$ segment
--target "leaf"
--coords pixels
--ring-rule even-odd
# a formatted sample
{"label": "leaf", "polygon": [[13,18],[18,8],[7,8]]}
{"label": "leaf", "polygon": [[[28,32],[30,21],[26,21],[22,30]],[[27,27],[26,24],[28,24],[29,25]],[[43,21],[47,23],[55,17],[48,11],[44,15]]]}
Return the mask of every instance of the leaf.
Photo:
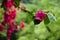
{"label": "leaf", "polygon": [[56,20],[55,16],[51,13],[49,13],[47,14],[49,19],[51,22],[55,22]]}
{"label": "leaf", "polygon": [[46,15],[46,18],[44,20],[44,24],[47,25],[51,22],[50,21],[48,17],[48,15]]}
{"label": "leaf", "polygon": [[20,1],[19,0],[15,0],[15,6],[19,7],[20,3]]}

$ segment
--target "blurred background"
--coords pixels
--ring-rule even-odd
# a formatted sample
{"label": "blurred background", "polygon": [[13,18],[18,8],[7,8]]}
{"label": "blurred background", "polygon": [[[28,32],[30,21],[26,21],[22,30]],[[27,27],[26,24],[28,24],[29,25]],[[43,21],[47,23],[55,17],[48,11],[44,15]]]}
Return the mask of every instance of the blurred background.
{"label": "blurred background", "polygon": [[[25,22],[25,26],[23,30],[21,31],[23,32],[18,32],[19,36],[18,40],[60,40],[60,0],[23,0],[20,2],[20,6],[23,5],[27,8],[25,9],[29,11],[35,11],[31,14],[35,15],[36,11],[39,10],[52,11],[52,12],[55,16],[56,18],[56,22],[52,23],[50,22],[48,26],[51,31],[52,32],[49,32],[44,24],[44,21],[37,25],[33,25],[33,22],[30,14],[29,16],[29,13],[25,12],[21,12],[20,8],[18,11],[17,9],[17,19],[16,17],[15,21],[19,27],[20,23],[20,21],[24,21]],[[2,22],[3,18],[3,12],[4,12],[3,8],[0,8],[0,24]],[[6,33],[4,31],[0,34],[4,34],[2,35],[6,36]],[[0,0],[0,5],[2,2],[2,0]],[[18,36],[17,35],[17,37],[18,37]]]}

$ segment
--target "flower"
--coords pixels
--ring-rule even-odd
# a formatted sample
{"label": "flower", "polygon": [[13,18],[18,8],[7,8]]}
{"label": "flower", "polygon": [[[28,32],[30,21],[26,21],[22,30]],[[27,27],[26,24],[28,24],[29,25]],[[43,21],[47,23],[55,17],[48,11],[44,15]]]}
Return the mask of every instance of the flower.
{"label": "flower", "polygon": [[12,10],[14,11],[11,11],[11,13],[10,17],[13,19],[17,18],[16,17],[16,10]]}
{"label": "flower", "polygon": [[18,31],[18,28],[16,22],[12,22],[11,24],[14,28],[14,30]]}
{"label": "flower", "polygon": [[35,19],[38,20],[42,21],[46,18],[46,14],[43,10],[39,10],[38,12],[37,10],[36,17]]}
{"label": "flower", "polygon": [[20,25],[20,30],[21,30],[25,27],[25,23],[23,22],[21,22]]}
{"label": "flower", "polygon": [[4,25],[8,23],[8,22],[11,23],[13,19],[14,20],[16,17],[16,10],[14,10],[10,12],[6,12],[2,13],[4,14],[4,19],[3,23]]}
{"label": "flower", "polygon": [[14,22],[12,22],[9,26],[7,32],[8,40],[11,40],[12,33],[15,31],[17,31],[17,24]]}
{"label": "flower", "polygon": [[9,9],[14,5],[14,0],[3,0],[2,7],[8,10]]}
{"label": "flower", "polygon": [[7,32],[8,40],[10,40],[10,38],[14,30],[14,27],[10,25],[9,26]]}
{"label": "flower", "polygon": [[43,21],[46,17],[46,13],[42,10],[38,10],[40,11],[37,11],[35,16],[34,19],[34,24],[36,25]]}
{"label": "flower", "polygon": [[0,24],[0,31],[1,33],[4,29],[3,25]]}

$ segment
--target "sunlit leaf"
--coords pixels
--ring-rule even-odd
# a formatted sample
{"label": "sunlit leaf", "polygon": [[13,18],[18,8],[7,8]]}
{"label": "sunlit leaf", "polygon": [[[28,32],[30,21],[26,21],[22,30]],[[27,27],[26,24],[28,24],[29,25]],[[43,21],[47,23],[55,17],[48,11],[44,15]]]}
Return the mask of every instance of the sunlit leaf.
{"label": "sunlit leaf", "polygon": [[56,20],[55,16],[51,13],[48,13],[48,17],[51,22],[55,22]]}

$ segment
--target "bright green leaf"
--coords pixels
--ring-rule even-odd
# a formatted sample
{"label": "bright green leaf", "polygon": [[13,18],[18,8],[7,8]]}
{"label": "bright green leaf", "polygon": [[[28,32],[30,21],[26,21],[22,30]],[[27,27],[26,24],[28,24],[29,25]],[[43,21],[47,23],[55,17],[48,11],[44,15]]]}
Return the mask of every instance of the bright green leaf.
{"label": "bright green leaf", "polygon": [[56,20],[55,16],[51,13],[49,13],[47,14],[49,19],[51,22],[55,22]]}

